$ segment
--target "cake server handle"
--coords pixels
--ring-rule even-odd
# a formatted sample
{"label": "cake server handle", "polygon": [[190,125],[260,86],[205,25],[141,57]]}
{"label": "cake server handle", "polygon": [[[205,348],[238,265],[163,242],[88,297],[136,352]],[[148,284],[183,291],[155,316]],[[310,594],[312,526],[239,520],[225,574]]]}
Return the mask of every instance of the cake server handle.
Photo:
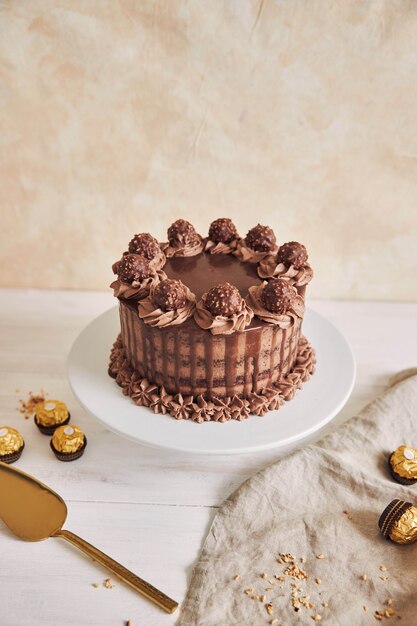
{"label": "cake server handle", "polygon": [[158,606],[168,613],[173,613],[179,604],[160,591],[102,552],[75,534],[65,529],[60,529],[54,533],[54,537],[61,537],[77,547],[95,561],[99,563],[128,585]]}

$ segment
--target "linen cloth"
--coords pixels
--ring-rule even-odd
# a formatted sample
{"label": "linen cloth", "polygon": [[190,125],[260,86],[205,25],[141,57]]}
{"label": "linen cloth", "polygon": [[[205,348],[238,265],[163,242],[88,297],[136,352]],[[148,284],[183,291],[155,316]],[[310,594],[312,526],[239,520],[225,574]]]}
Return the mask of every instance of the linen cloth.
{"label": "linen cloth", "polygon": [[[393,608],[395,615],[381,621],[411,626],[417,625],[417,543],[405,546],[386,540],[379,532],[378,519],[386,505],[396,497],[417,504],[417,485],[405,487],[395,482],[388,472],[387,459],[390,453],[402,443],[417,448],[417,369],[399,374],[392,387],[337,430],[316,443],[290,454],[245,482],[221,507],[212,524],[193,575],[177,626],[261,626],[277,619],[276,625],[313,624],[315,614],[321,615],[320,623],[335,626],[363,626],[377,623],[374,612]],[[284,583],[275,579],[274,575],[282,575],[287,564],[278,564],[279,553],[292,553],[309,577],[306,581],[285,576]],[[291,582],[295,582],[316,606],[311,609],[302,608],[295,613],[291,600]],[[252,599],[243,590],[253,588],[255,594],[268,596],[265,602]],[[265,603],[273,603],[273,614],[269,616]],[[268,574],[267,580],[260,577],[263,572]],[[306,563],[300,563],[300,557],[306,557]],[[385,604],[391,597],[392,605]]]}

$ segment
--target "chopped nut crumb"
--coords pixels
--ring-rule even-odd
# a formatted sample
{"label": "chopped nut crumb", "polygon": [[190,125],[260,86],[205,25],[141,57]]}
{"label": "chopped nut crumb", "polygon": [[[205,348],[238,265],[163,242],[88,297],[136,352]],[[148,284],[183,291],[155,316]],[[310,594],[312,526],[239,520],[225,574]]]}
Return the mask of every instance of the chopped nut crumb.
{"label": "chopped nut crumb", "polygon": [[113,581],[109,578],[107,579],[105,579],[103,583],[104,587],[105,587],[109,589],[115,588],[114,587]]}
{"label": "chopped nut crumb", "polygon": [[381,576],[379,577],[383,582],[384,580],[384,582],[388,580],[390,578],[387,576]]}
{"label": "chopped nut crumb", "polygon": [[92,583],[92,586],[95,588],[99,588],[100,584],[99,586],[99,583],[95,582],[96,583]]}
{"label": "chopped nut crumb", "polygon": [[315,557],[320,560],[324,559],[325,557],[324,555],[320,553],[321,554],[319,554]]}
{"label": "chopped nut crumb", "polygon": [[301,563],[305,563],[306,562],[306,558],[305,557],[301,557],[300,560]]}
{"label": "chopped nut crumb", "polygon": [[312,619],[317,622],[322,620],[322,616],[319,614],[315,614],[317,615],[312,616]]}
{"label": "chopped nut crumb", "polygon": [[391,598],[389,598],[386,603],[389,607],[390,606],[393,604],[393,599]]}
{"label": "chopped nut crumb", "polygon": [[260,599],[261,602],[265,602],[266,600],[266,595],[261,595],[259,599]]}
{"label": "chopped nut crumb", "polygon": [[322,607],[327,608],[329,606],[328,602],[323,602],[322,605]]}
{"label": "chopped nut crumb", "polygon": [[126,621],[126,626],[131,626],[131,620],[130,619]]}
{"label": "chopped nut crumb", "polygon": [[384,612],[385,617],[389,618],[390,617],[394,615],[395,613],[394,609],[393,609],[390,607],[389,607],[385,609]]}
{"label": "chopped nut crumb", "polygon": [[268,578],[268,574],[264,572],[260,574],[261,578],[266,579]]}
{"label": "chopped nut crumb", "polygon": [[366,612],[368,612],[368,608],[365,604],[363,607],[363,610]]}
{"label": "chopped nut crumb", "polygon": [[265,590],[267,592],[272,591],[272,587],[266,587]]}
{"label": "chopped nut crumb", "polygon": [[274,611],[274,608],[272,604],[273,603],[269,603],[265,605],[266,610],[269,615],[272,615]]}
{"label": "chopped nut crumb", "polygon": [[320,578],[316,578],[315,580],[316,584],[320,585],[322,581],[321,580]]}
{"label": "chopped nut crumb", "polygon": [[368,575],[364,574],[360,577],[361,579],[361,580],[365,581],[367,580],[367,576]]}
{"label": "chopped nut crumb", "polygon": [[380,570],[380,571],[384,572],[388,571],[387,570],[386,566],[382,564],[382,566],[381,564],[379,568]]}
{"label": "chopped nut crumb", "polygon": [[240,579],[240,575],[238,574],[237,573],[234,577],[234,581],[235,579],[236,581]]}
{"label": "chopped nut crumb", "polygon": [[25,419],[31,418],[34,413],[36,405],[41,402],[45,401],[47,395],[42,389],[38,394],[34,394],[30,391],[26,400],[20,399],[19,402],[20,406],[18,407],[18,411],[23,414]]}
{"label": "chopped nut crumb", "polygon": [[247,588],[244,592],[247,596],[248,595],[252,594],[254,590],[252,589],[254,588],[249,587],[251,588]]}
{"label": "chopped nut crumb", "polygon": [[278,618],[275,618],[271,620],[270,623],[271,626],[274,626],[278,624]]}

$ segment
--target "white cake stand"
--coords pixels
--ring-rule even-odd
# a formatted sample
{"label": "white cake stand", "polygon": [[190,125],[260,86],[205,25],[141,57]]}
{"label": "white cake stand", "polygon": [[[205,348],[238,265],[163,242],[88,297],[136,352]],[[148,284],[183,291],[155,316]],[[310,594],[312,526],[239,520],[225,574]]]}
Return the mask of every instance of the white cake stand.
{"label": "white cake stand", "polygon": [[287,446],[305,438],[329,423],[342,408],[350,396],[355,381],[355,362],[351,349],[343,336],[330,322],[314,311],[307,309],[303,324],[303,331],[317,352],[317,368],[315,373],[294,398],[277,411],[273,411],[262,417],[252,415],[243,422],[232,421],[224,423],[210,422],[199,424],[188,420],[178,421],[167,415],[156,415],[148,408],[136,406],[130,398],[123,395],[121,389],[107,373],[110,349],[120,330],[118,311],[116,306],[101,315],[88,325],[80,334],[73,345],[68,358],[68,375],[71,386],[80,403],[98,420],[113,432],[145,445],[187,453],[216,455],[255,452]]}

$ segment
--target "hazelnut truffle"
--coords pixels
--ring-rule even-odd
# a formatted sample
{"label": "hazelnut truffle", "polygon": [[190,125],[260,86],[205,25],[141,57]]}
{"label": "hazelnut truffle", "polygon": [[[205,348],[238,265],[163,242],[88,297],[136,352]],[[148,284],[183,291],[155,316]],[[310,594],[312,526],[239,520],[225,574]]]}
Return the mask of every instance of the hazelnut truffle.
{"label": "hazelnut truffle", "polygon": [[270,281],[263,289],[261,298],[263,306],[270,312],[283,315],[290,309],[294,302],[294,300],[297,295],[295,288],[290,285],[287,281],[279,278]]}
{"label": "hazelnut truffle", "polygon": [[135,282],[138,283],[152,275],[151,267],[148,260],[143,256],[139,254],[128,254],[123,256],[118,265],[117,270],[118,277],[122,282],[131,284]]}
{"label": "hazelnut truffle", "polygon": [[275,235],[273,231],[270,227],[258,224],[258,225],[249,230],[246,236],[245,241],[246,245],[250,248],[256,252],[269,252],[276,248],[276,239]]}
{"label": "hazelnut truffle", "polygon": [[24,441],[20,432],[13,428],[6,426],[0,426],[0,461],[9,464],[13,463],[19,459],[24,449]]}
{"label": "hazelnut truffle", "polygon": [[404,485],[411,485],[417,483],[417,450],[409,446],[402,445],[395,450],[389,457],[389,469],[392,476],[396,481]]}
{"label": "hazelnut truffle", "polygon": [[64,426],[57,428],[50,442],[51,447],[56,457],[61,461],[72,461],[81,457],[85,450],[87,444],[87,440],[82,430],[76,426]]}
{"label": "hazelnut truffle", "polygon": [[218,218],[212,222],[210,226],[208,235],[210,240],[216,243],[229,243],[233,240],[238,238],[238,233],[236,228],[234,224],[231,219],[227,218]]}
{"label": "hazelnut truffle", "polygon": [[283,264],[287,267],[293,266],[296,269],[300,269],[307,263],[308,257],[307,251],[304,245],[297,242],[288,242],[280,246],[277,256],[277,262]]}
{"label": "hazelnut truffle", "polygon": [[179,280],[167,279],[160,282],[154,289],[152,299],[155,305],[156,306],[166,312],[178,309],[184,307],[187,301],[187,290],[184,284]]}
{"label": "hazelnut truffle", "polygon": [[34,420],[39,430],[44,434],[49,436],[53,434],[57,427],[67,424],[70,419],[70,414],[66,405],[64,402],[57,400],[46,400],[36,404]]}
{"label": "hazelnut truffle", "polygon": [[150,260],[154,259],[161,251],[158,241],[149,233],[141,233],[135,235],[129,243],[128,248],[129,252],[133,254],[137,254],[142,255],[145,259]]}
{"label": "hazelnut truffle", "polygon": [[207,294],[205,302],[207,308],[213,315],[217,315],[225,317],[229,317],[241,311],[243,300],[237,288],[229,283],[224,283],[211,288]]}
{"label": "hazelnut truffle", "polygon": [[183,246],[193,246],[199,243],[200,239],[193,225],[189,222],[183,219],[177,219],[168,229],[167,234],[170,245],[174,247]]}
{"label": "hazelnut truffle", "polygon": [[383,536],[399,544],[409,544],[417,541],[417,507],[410,502],[404,501],[399,499],[395,499],[385,508],[379,519],[378,524],[380,530]]}

